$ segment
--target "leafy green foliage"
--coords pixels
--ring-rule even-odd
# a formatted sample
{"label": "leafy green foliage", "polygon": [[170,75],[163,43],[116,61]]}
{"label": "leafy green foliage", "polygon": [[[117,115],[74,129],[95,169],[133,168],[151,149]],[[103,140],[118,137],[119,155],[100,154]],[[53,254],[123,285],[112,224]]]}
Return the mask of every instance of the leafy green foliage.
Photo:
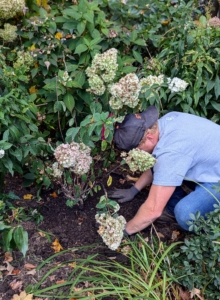
{"label": "leafy green foliage", "polygon": [[220,259],[219,255],[220,247],[220,231],[219,227],[220,219],[220,206],[216,204],[215,206],[215,210],[209,213],[205,219],[199,212],[194,215],[190,215],[193,221],[189,221],[190,228],[194,231],[194,234],[185,239],[184,244],[177,253],[173,254],[172,270],[173,274],[177,277],[180,277],[179,282],[190,290],[197,287],[201,292],[201,296],[204,296],[206,300],[219,299],[220,283],[220,272],[219,267]]}

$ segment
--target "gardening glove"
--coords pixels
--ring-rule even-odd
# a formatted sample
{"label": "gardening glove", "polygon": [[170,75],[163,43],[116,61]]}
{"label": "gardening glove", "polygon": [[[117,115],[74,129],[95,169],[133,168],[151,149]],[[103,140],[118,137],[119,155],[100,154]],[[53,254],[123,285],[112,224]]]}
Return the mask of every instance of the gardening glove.
{"label": "gardening glove", "polygon": [[137,195],[139,191],[135,186],[133,186],[129,189],[117,189],[117,188],[112,191],[109,191],[108,194],[109,198],[115,199],[119,199],[118,202],[119,203],[123,203],[131,201]]}

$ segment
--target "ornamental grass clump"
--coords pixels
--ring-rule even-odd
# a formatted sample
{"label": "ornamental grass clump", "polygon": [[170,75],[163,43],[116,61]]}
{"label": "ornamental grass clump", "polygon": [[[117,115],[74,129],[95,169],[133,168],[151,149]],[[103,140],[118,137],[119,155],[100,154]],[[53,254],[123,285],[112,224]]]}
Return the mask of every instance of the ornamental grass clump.
{"label": "ornamental grass clump", "polygon": [[127,153],[123,152],[121,153],[121,157],[123,157],[125,161],[128,165],[130,169],[132,172],[139,171],[143,172],[151,168],[155,165],[156,161],[156,159],[150,154],[142,150],[136,148],[131,150]]}
{"label": "ornamental grass clump", "polygon": [[83,143],[73,142],[69,144],[62,144],[57,147],[54,152],[54,155],[57,161],[52,166],[50,169],[50,173],[56,182],[61,185],[62,191],[68,199],[67,204],[68,206],[72,206],[78,202],[83,205],[83,200],[85,200],[90,190],[86,174],[89,172],[92,161],[90,154],[91,149]]}

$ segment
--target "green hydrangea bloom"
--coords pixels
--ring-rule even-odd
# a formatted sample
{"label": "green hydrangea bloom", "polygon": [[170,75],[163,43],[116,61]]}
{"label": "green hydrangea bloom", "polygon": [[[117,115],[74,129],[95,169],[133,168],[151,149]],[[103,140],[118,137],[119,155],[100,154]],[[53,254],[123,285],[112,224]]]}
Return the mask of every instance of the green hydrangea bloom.
{"label": "green hydrangea bloom", "polygon": [[16,39],[17,35],[16,30],[17,32],[17,27],[9,24],[7,23],[4,24],[4,29],[0,29],[0,38],[1,38],[6,42],[12,42]]}
{"label": "green hydrangea bloom", "polygon": [[153,167],[156,162],[156,160],[152,155],[147,152],[144,151],[137,148],[135,148],[128,152],[128,154],[124,152],[120,155],[123,157],[125,157],[125,160],[127,164],[128,164],[131,171],[136,172],[134,171],[139,171],[143,172]]}
{"label": "green hydrangea bloom", "polygon": [[25,6],[25,0],[0,0],[0,19],[6,19],[6,20],[15,16],[18,12],[22,12],[24,10]]}

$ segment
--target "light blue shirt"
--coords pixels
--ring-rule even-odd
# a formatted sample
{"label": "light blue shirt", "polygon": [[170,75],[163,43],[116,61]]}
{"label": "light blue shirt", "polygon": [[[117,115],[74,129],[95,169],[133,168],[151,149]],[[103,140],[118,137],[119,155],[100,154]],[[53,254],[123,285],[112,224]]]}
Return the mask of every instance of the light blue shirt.
{"label": "light blue shirt", "polygon": [[204,118],[185,113],[176,112],[172,112],[165,115],[158,120],[159,130],[159,140],[152,154],[157,160],[157,161],[154,167],[154,175],[153,184],[165,186],[180,186],[183,180],[193,180],[197,182],[218,182],[220,179],[220,126]]}

